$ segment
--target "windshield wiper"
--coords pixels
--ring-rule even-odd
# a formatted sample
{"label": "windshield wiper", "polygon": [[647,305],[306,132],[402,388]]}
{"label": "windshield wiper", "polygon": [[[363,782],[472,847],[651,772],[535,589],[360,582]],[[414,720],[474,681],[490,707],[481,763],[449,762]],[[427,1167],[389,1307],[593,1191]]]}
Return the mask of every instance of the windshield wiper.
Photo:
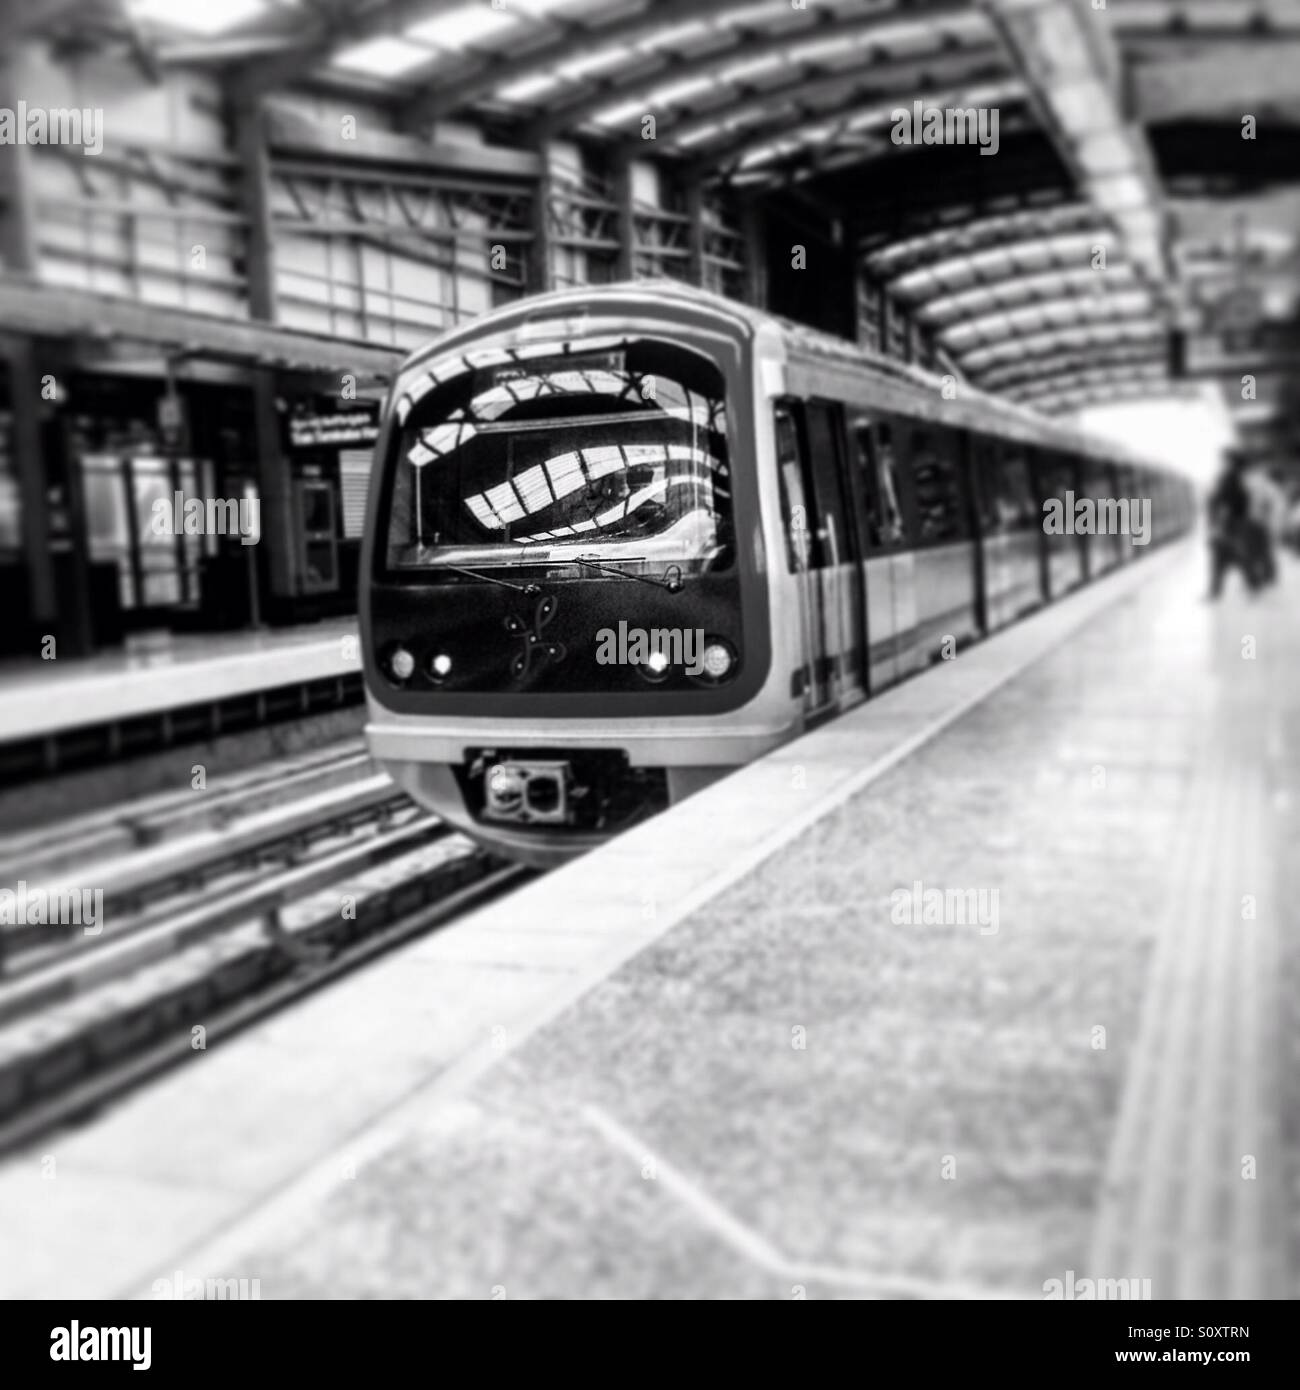
{"label": "windshield wiper", "polygon": [[486,572],[443,562],[439,564],[434,568],[446,569],[482,581],[498,585],[528,595],[540,592],[539,586],[535,584],[522,585],[498,578]]}
{"label": "windshield wiper", "polygon": [[[680,567],[674,565],[668,567],[663,576],[653,577],[634,574],[583,556],[562,557],[566,562],[586,566],[625,579],[666,589],[670,593],[678,593],[683,587]],[[626,561],[643,561],[646,557],[621,557]]]}

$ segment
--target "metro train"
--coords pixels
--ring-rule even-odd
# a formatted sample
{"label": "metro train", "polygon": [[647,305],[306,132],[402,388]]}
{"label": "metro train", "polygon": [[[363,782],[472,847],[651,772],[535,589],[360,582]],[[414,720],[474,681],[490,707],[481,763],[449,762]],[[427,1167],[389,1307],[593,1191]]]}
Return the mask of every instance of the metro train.
{"label": "metro train", "polygon": [[[763,312],[677,283],[643,281],[550,293],[499,308],[415,351],[398,371],[385,406],[371,483],[362,566],[360,614],[371,752],[414,799],[504,857],[542,868],[566,861],[970,642],[1189,529],[1194,499],[1186,481],[1020,407]],[[1082,505],[1127,499],[1150,520],[1148,533],[1088,535],[1043,524],[1055,498],[1072,519]]]}

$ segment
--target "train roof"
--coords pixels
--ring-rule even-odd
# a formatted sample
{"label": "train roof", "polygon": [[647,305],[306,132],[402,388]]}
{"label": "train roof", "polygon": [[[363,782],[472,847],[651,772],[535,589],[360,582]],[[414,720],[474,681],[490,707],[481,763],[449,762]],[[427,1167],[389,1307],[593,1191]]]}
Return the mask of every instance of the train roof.
{"label": "train roof", "polygon": [[865,373],[883,387],[890,407],[918,413],[922,418],[1009,437],[1024,443],[1082,453],[1100,460],[1170,471],[1109,440],[1066,426],[1029,408],[981,391],[958,378],[955,398],[943,397],[944,375],[893,359],[858,344],[715,293],[667,277],[574,287],[531,297],[491,310],[412,354],[403,369],[482,333],[484,329],[607,301],[636,301],[636,307],[653,315],[672,305],[716,316],[727,330],[755,339],[775,332],[783,344],[787,360],[803,369],[800,375],[814,377],[820,372],[826,378],[827,394],[834,394],[834,375],[841,374],[840,386],[850,386]]}

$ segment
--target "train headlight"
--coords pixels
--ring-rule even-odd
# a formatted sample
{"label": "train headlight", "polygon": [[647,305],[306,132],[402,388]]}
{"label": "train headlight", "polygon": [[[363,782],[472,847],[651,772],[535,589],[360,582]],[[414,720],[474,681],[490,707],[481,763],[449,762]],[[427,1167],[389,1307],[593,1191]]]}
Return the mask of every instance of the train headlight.
{"label": "train headlight", "polygon": [[411,652],[404,647],[398,645],[391,649],[388,658],[388,669],[395,680],[402,682],[409,680],[414,673],[416,666],[415,659]]}
{"label": "train headlight", "polygon": [[671,668],[670,658],[667,652],[656,647],[650,651],[643,662],[636,667],[639,675],[646,681],[652,684],[658,684],[667,679]]}
{"label": "train headlight", "polygon": [[703,673],[711,679],[720,680],[728,674],[734,662],[734,656],[728,646],[720,642],[707,644],[702,655]]}
{"label": "train headlight", "polygon": [[735,671],[738,660],[738,655],[733,645],[720,637],[708,637],[705,641],[700,657],[698,670],[692,668],[690,673],[697,682],[708,685],[719,684],[731,677]]}
{"label": "train headlight", "polygon": [[429,671],[432,678],[436,681],[443,681],[450,675],[452,668],[452,659],[447,653],[437,653],[429,660]]}

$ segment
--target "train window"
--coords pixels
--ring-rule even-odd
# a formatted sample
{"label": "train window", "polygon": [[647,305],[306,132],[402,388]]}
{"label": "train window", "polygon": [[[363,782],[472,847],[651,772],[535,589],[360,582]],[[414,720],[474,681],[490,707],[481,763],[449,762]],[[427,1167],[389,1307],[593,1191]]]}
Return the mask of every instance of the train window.
{"label": "train window", "polygon": [[786,540],[788,570],[795,573],[807,568],[809,560],[809,536],[807,504],[803,481],[803,464],[797,422],[789,409],[777,408],[774,419],[781,511]]}
{"label": "train window", "polygon": [[911,467],[917,509],[918,539],[921,544],[950,542],[962,539],[969,533],[958,470],[957,438],[951,432],[932,428],[914,428],[911,433]]}
{"label": "train window", "polygon": [[1004,441],[1000,446],[996,506],[1001,525],[1007,529],[1022,529],[1036,525],[1038,520],[1038,510],[1030,479],[1027,451],[1023,445]]}
{"label": "train window", "polygon": [[900,547],[905,541],[904,515],[901,502],[900,480],[892,427],[889,422],[875,420],[867,416],[856,416],[848,422],[852,456],[859,475],[865,511],[865,543],[868,551],[886,551]]}
{"label": "train window", "polygon": [[841,460],[840,425],[840,406],[823,402],[809,402],[803,409],[804,429],[811,487],[816,514],[813,535],[815,542],[815,564],[818,568],[834,566],[852,561],[855,553],[854,529],[845,494],[846,481]]}
{"label": "train window", "polygon": [[654,568],[669,560],[688,572],[727,569],[735,557],[724,379],[716,365],[698,353],[662,342],[628,341],[611,350],[579,349],[477,365],[470,353],[453,371],[429,376],[403,398],[406,413],[396,438],[387,546],[388,566],[398,569],[528,563],[520,551],[529,546],[539,563],[554,564],[572,555]]}
{"label": "train window", "polygon": [[1065,501],[1067,492],[1073,491],[1078,496],[1078,461],[1070,456],[1058,453],[1046,455],[1046,474],[1048,482],[1045,495],[1055,497]]}
{"label": "train window", "polygon": [[991,534],[1005,528],[998,504],[999,469],[997,444],[994,440],[973,436],[971,445],[972,451],[972,476],[978,520],[981,534]]}

